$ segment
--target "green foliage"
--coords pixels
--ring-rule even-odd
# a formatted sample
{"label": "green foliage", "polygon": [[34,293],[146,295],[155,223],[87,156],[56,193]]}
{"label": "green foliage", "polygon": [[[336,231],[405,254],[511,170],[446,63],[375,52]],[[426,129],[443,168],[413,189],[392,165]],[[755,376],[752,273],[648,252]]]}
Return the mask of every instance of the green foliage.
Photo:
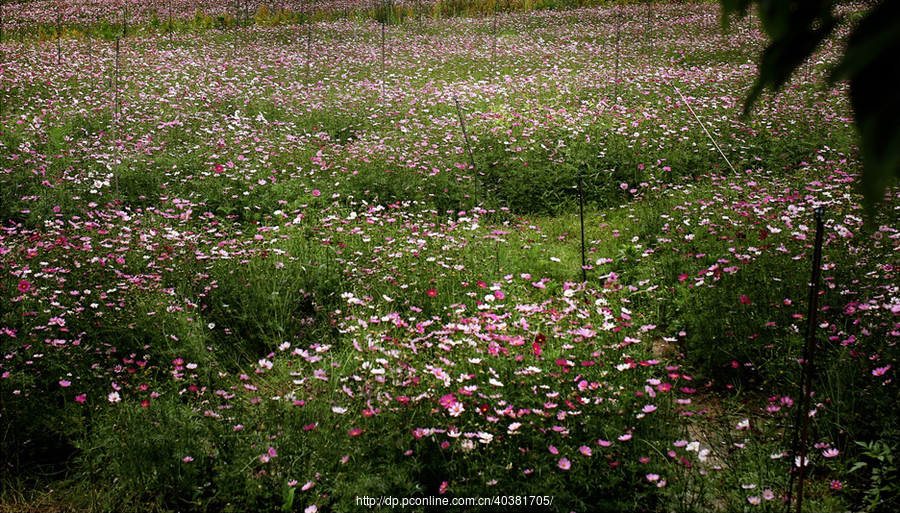
{"label": "green foliage", "polygon": [[857,445],[865,449],[860,454],[861,459],[854,464],[850,471],[868,475],[863,478],[867,482],[863,489],[863,494],[867,503],[866,511],[895,511],[900,503],[900,482],[898,482],[898,467],[893,458],[898,446],[883,440],[871,441],[873,442],[855,441]]}

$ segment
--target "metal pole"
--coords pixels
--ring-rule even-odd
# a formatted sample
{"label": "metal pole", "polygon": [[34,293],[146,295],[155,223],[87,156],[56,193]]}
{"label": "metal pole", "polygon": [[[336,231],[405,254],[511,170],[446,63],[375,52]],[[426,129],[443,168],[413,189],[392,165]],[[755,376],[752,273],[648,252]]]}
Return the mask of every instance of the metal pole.
{"label": "metal pole", "polygon": [[461,114],[461,109],[459,103],[458,98],[454,98],[461,127],[464,137],[464,141],[468,154],[469,154],[473,170],[476,168],[474,156],[469,143],[469,139],[466,131],[463,118]]}
{"label": "metal pole", "polygon": [[579,169],[578,174],[579,201],[580,205],[581,242],[582,264],[582,284],[586,283],[586,270],[585,241],[584,218],[584,205],[583,198],[582,175],[582,170]]}
{"label": "metal pole", "polygon": [[57,65],[60,66],[61,64],[61,24],[62,16],[60,8],[58,6],[57,11],[56,38],[57,46]]}
{"label": "metal pole", "polygon": [[116,51],[115,74],[115,89],[114,93],[115,109],[115,115],[114,119],[115,127],[115,133],[117,152],[117,157],[115,169],[115,179],[117,198],[119,195],[119,163],[121,159],[120,142],[119,115],[119,65],[120,43],[120,38],[116,38]]}
{"label": "metal pole", "polygon": [[[800,513],[802,509],[806,453],[809,431],[809,406],[814,368],[813,359],[816,347],[815,338],[818,291],[821,272],[821,260],[824,226],[822,215],[823,211],[821,207],[815,210],[816,232],[814,247],[812,280],[810,288],[809,308],[807,318],[806,343],[804,348],[801,372],[801,388],[802,392],[801,403],[798,408],[793,451],[798,465],[799,478],[796,511]],[[792,499],[794,472],[790,474],[787,508],[789,512]],[[802,434],[798,433],[797,428],[802,424]]]}
{"label": "metal pole", "polygon": [[622,22],[620,9],[617,6],[616,15],[616,31],[615,54],[615,88],[614,86],[615,96],[614,101],[618,104],[619,86],[619,69],[620,47],[621,25]]}

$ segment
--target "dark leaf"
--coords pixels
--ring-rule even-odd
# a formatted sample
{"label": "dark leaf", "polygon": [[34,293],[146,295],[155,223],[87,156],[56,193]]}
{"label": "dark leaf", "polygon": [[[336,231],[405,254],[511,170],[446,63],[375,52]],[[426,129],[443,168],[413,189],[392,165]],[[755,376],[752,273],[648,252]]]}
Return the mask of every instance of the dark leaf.
{"label": "dark leaf", "polygon": [[749,112],[758,97],[766,87],[776,90],[783,86],[794,72],[813,52],[816,48],[832,31],[838,22],[831,12],[832,0],[758,0],[761,21],[771,40],[763,54],[760,66],[760,76],[752,88],[745,103],[744,112]]}
{"label": "dark leaf", "polygon": [[884,190],[891,185],[896,186],[900,177],[900,1],[885,1],[870,11],[849,38],[847,49],[843,59],[832,75],[833,80],[850,78],[851,101],[860,135],[860,147],[865,162],[862,177],[862,190],[870,216],[875,204],[883,199]]}

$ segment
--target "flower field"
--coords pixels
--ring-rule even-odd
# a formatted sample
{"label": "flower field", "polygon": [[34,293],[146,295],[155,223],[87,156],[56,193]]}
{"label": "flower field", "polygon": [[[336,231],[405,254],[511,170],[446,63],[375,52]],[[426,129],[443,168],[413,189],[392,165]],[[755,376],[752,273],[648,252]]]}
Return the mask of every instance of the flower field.
{"label": "flower field", "polygon": [[[550,511],[781,511],[797,500],[801,467],[807,511],[886,511],[900,505],[894,454],[899,450],[896,371],[900,336],[900,197],[895,190],[868,220],[855,189],[861,167],[845,83],[829,83],[826,70],[837,58],[837,42],[823,46],[780,94],[764,96],[749,116],[740,115],[765,39],[753,14],[722,30],[718,4],[403,1],[388,7],[359,2],[96,2],[32,2],[3,5],[0,116],[0,401],[3,465],[0,510],[391,511],[360,504],[359,497],[547,497],[534,509]],[[817,208],[825,228],[814,354],[805,353]],[[803,359],[814,362],[812,403],[804,407],[800,384]],[[810,419],[808,446],[800,454],[795,436],[804,415]],[[866,5],[845,2],[839,8],[849,27]],[[523,505],[507,500],[476,511],[520,511]]]}

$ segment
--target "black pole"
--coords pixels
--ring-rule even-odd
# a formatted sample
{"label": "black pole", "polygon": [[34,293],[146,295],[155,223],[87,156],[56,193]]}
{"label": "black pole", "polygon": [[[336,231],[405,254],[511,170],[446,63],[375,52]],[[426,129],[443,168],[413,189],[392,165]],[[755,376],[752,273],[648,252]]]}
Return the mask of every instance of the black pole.
{"label": "black pole", "polygon": [[119,97],[118,99],[119,87],[120,59],[119,60],[120,50],[120,38],[116,38],[116,42],[115,79],[115,119],[116,133],[118,138],[119,110]]}
{"label": "black pole", "polygon": [[461,127],[464,137],[464,141],[468,154],[469,154],[473,170],[476,168],[474,156],[469,143],[469,139],[465,128],[463,116],[462,116],[458,98],[454,98]]}
{"label": "black pole", "polygon": [[62,16],[60,8],[58,6],[57,11],[56,37],[57,47],[57,65],[59,66],[61,63],[61,24]]}
{"label": "black pole", "polygon": [[387,16],[386,9],[386,2],[382,1],[381,14],[381,86],[382,108],[382,117],[384,117],[384,105],[385,101],[384,96],[385,70],[385,59],[386,29]]}
{"label": "black pole", "polygon": [[[814,368],[813,359],[816,347],[815,338],[818,291],[821,272],[821,259],[824,225],[822,217],[823,211],[821,207],[815,210],[816,232],[814,247],[812,281],[810,285],[810,293],[806,332],[806,342],[804,348],[801,372],[801,401],[796,414],[795,434],[793,448],[798,467],[799,478],[797,500],[797,513],[802,512],[803,491],[805,476],[805,463],[809,429],[809,406]],[[794,471],[790,474],[787,507],[789,512],[793,494]],[[802,426],[802,433],[797,429]]]}
{"label": "black pole", "polygon": [[122,36],[123,38],[127,37],[127,6],[125,6],[123,10],[123,29]]}
{"label": "black pole", "polygon": [[582,172],[579,168],[578,175],[579,201],[580,205],[581,242],[582,264],[582,283],[586,283],[586,270],[585,241],[584,218],[584,206],[583,197],[582,176]]}
{"label": "black pole", "polygon": [[119,145],[120,145],[120,135],[119,120],[120,116],[119,109],[119,65],[120,43],[120,38],[116,38],[116,51],[115,74],[115,89],[114,93],[115,109],[115,132],[117,151],[117,158],[115,176],[116,192],[118,198],[119,195],[119,164],[121,153]]}
{"label": "black pole", "polygon": [[313,8],[309,7],[309,12],[307,15],[306,26],[307,24],[307,39],[306,62],[306,80],[307,88],[309,88],[310,79],[311,57],[312,33],[311,17]]}
{"label": "black pole", "polygon": [[621,25],[622,22],[620,9],[617,6],[616,15],[616,30],[615,53],[615,71],[614,76],[615,80],[614,93],[614,101],[618,104],[619,84],[619,69],[620,47]]}

